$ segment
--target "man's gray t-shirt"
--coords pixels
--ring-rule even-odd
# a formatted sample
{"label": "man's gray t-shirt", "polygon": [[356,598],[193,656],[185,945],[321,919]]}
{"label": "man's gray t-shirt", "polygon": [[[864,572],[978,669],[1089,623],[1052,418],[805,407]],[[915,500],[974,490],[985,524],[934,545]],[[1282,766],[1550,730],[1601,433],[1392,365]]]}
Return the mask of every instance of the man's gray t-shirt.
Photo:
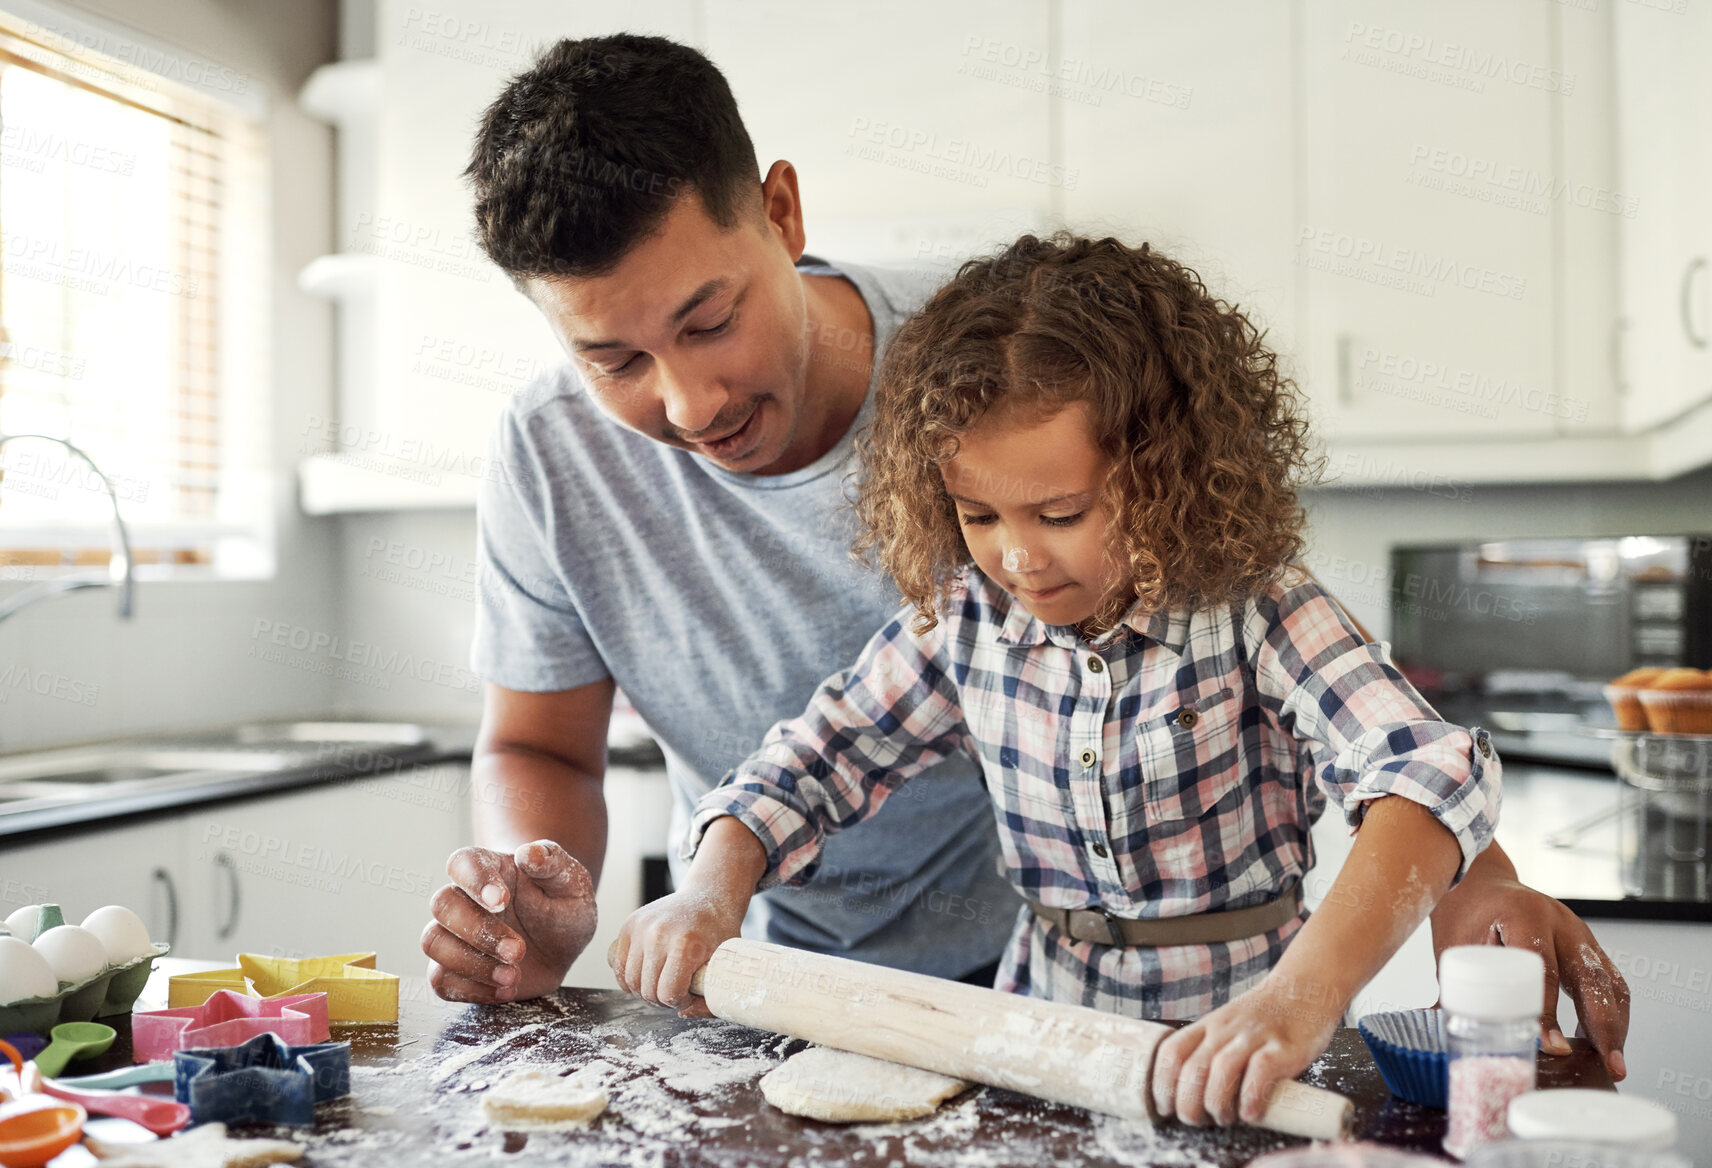
{"label": "man's gray t-shirt", "polygon": [[[898,614],[899,594],[887,576],[851,560],[854,515],[846,508],[856,435],[870,420],[880,358],[898,325],[932,290],[928,273],[831,266],[806,255],[798,269],[808,275],[844,275],[860,292],[874,324],[874,374],[858,419],[837,446],[803,470],[772,476],[738,474],[629,430],[603,415],[567,361],[514,396],[495,430],[489,457],[504,473],[484,477],[479,500],[480,595],[471,667],[487,681],[522,692],[559,691],[613,677],[664,748],[676,802],[669,853],[681,879],[678,849],[696,801],[757,747],[773,723],[798,716],[821,681],[852,664],[872,633]],[[744,933],[775,942],[943,976],[959,976],[998,959],[1021,901],[999,873],[993,812],[973,761],[959,754],[894,794],[875,818],[831,838],[816,878],[804,887],[772,889],[757,898]],[[850,358],[866,358],[865,342]]]}

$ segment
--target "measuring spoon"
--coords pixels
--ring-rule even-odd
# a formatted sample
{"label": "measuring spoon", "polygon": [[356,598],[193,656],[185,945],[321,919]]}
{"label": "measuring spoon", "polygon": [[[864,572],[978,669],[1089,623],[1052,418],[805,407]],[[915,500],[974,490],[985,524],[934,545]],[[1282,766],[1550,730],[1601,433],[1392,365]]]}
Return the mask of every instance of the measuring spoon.
{"label": "measuring spoon", "polygon": [[73,1022],[56,1025],[50,1032],[51,1042],[34,1060],[41,1073],[48,1077],[55,1077],[71,1060],[92,1057],[108,1050],[116,1038],[116,1032],[112,1027],[92,1022]]}
{"label": "measuring spoon", "polygon": [[89,1113],[115,1116],[133,1121],[158,1136],[167,1136],[185,1127],[190,1121],[190,1108],[185,1104],[170,1100],[143,1096],[80,1092],[67,1089],[50,1080],[42,1085],[42,1092],[62,1100],[79,1104]]}
{"label": "measuring spoon", "polygon": [[82,1076],[57,1078],[56,1082],[65,1088],[80,1090],[91,1089],[102,1090],[115,1089],[157,1082],[173,1082],[175,1075],[174,1063],[170,1062],[157,1062],[120,1068],[115,1070]]}

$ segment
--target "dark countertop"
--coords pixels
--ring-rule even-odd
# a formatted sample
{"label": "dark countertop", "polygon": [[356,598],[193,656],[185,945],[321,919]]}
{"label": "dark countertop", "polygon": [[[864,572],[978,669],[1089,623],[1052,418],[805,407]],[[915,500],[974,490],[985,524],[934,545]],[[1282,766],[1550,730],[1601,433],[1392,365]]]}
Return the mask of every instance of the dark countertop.
{"label": "dark countertop", "polygon": [[[205,780],[189,784],[177,782],[154,784],[147,780],[123,785],[98,798],[71,800],[23,810],[10,810],[0,803],[0,838],[15,846],[175,813],[188,807],[274,795],[331,782],[380,777],[419,767],[469,760],[476,730],[473,725],[418,722],[427,732],[427,741],[410,745],[328,742],[317,757],[301,765],[265,771],[209,772]],[[170,737],[174,742],[197,738],[195,731]],[[312,720],[350,722],[367,720],[326,718]],[[150,739],[140,738],[133,741],[148,749]],[[90,749],[101,749],[106,743],[83,744]],[[84,747],[51,748],[76,750]]]}
{"label": "dark countertop", "polygon": [[[1523,881],[1560,900],[1583,918],[1712,923],[1711,863],[1689,870],[1678,864],[1652,864],[1644,882],[1646,896],[1626,896],[1615,816],[1589,826],[1566,848],[1547,843],[1551,835],[1615,807],[1619,791],[1614,773],[1607,770],[1505,759],[1503,805],[1498,836]],[[0,838],[13,845],[74,833],[128,819],[172,813],[189,806],[276,794],[329,782],[393,773],[401,769],[469,761],[476,730],[472,724],[423,722],[429,741],[353,767],[349,758],[333,757],[328,764],[258,775],[228,776],[194,787],[179,787],[53,808],[51,812],[0,816]],[[615,718],[608,765],[660,769],[665,759],[634,714]]]}
{"label": "dark countertop", "polygon": [[[971,1089],[925,1120],[891,1124],[831,1125],[785,1115],[763,1102],[756,1080],[804,1043],[725,1022],[685,1019],[620,992],[572,988],[535,1002],[499,1007],[462,1007],[430,998],[404,1001],[398,1026],[336,1031],[333,1038],[353,1041],[352,1097],[321,1105],[314,1128],[249,1127],[232,1134],[285,1137],[308,1145],[307,1166],[487,1163],[498,1154],[517,1164],[729,1165],[894,1164],[986,1168],[1007,1164],[1237,1166],[1264,1152],[1306,1141],[1250,1128],[1188,1128],[1173,1121],[1152,1128],[991,1088]],[[585,1131],[524,1133],[491,1128],[481,1119],[481,1092],[515,1067],[536,1064],[567,1071],[599,1060],[605,1064],[609,1111]],[[1437,1154],[1445,1113],[1391,1098],[1356,1031],[1342,1028],[1303,1080],[1341,1092],[1356,1102],[1357,1132],[1365,1140]],[[1613,1086],[1585,1040],[1574,1040],[1571,1056],[1539,1058],[1541,1088]],[[129,1058],[129,1019],[119,1017],[120,1040],[109,1053],[76,1069],[86,1072],[125,1064]]]}
{"label": "dark countertop", "polygon": [[[1626,896],[1619,821],[1614,814],[1619,796],[1618,781],[1613,771],[1506,760],[1503,772],[1503,800],[1497,837],[1524,882],[1558,899],[1583,918],[1645,920],[1672,922],[1712,922],[1712,888],[1707,881],[1708,865],[1667,861],[1655,851],[1639,871],[1631,860],[1629,876],[1648,890],[1646,896]],[[1548,839],[1560,832],[1574,838],[1561,841],[1567,846],[1554,846]],[[1577,824],[1586,828],[1579,832],[1566,831]]]}

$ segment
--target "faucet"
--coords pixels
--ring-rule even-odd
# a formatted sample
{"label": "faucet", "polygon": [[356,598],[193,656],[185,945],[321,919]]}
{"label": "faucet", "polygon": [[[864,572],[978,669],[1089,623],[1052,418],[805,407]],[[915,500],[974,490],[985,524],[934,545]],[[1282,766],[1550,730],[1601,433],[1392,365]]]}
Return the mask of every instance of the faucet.
{"label": "faucet", "polygon": [[116,587],[120,590],[118,612],[120,619],[131,619],[133,615],[134,576],[128,530],[121,515],[116,492],[107,477],[87,454],[67,440],[43,434],[0,434],[0,447],[16,439],[31,438],[57,443],[87,464],[100,480],[111,503],[114,528],[114,547],[104,579],[87,576],[58,578],[27,589],[0,602],[0,623],[38,601],[60,594],[91,588]]}

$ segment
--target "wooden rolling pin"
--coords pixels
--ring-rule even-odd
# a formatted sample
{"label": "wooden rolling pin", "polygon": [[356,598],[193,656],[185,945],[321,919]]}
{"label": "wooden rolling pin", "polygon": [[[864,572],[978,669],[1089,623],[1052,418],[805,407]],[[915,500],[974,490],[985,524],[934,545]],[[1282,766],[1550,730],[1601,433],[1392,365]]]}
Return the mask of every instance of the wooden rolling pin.
{"label": "wooden rolling pin", "polygon": [[[1025,997],[938,978],[749,940],[733,939],[722,944],[691,983],[716,1017],[824,1045],[1133,1120],[1155,1122],[1149,1080],[1157,1046],[1174,1031],[1170,1026]],[[1327,1140],[1347,1139],[1353,1119],[1353,1103],[1338,1093],[1287,1080],[1277,1087],[1259,1126],[1289,1134]]]}

